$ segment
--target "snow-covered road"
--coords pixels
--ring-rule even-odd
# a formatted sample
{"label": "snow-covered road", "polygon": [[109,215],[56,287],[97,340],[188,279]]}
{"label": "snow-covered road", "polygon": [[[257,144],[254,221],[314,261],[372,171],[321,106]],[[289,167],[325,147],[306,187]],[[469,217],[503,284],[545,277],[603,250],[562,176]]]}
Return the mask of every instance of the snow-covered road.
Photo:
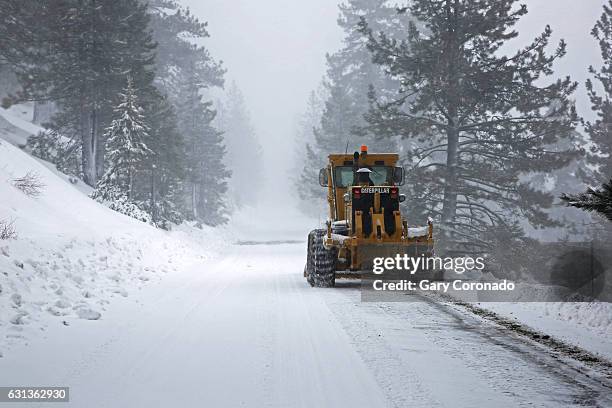
{"label": "snow-covered road", "polygon": [[455,307],[425,301],[404,303],[360,303],[359,285],[351,281],[340,282],[335,289],[313,289],[303,280],[304,243],[258,244],[226,247],[215,259],[167,276],[125,299],[116,300],[99,321],[78,320],[66,327],[59,322],[26,346],[13,348],[0,362],[0,385],[29,385],[70,386],[70,407],[324,407],[531,407],[612,407],[612,391],[607,387],[554,359],[546,352]]}

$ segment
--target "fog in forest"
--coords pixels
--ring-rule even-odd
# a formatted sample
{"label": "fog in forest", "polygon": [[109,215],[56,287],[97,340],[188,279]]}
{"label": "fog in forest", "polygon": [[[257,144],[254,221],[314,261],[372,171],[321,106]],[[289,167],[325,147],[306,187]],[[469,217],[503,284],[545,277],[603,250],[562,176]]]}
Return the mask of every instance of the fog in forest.
{"label": "fog in forest", "polygon": [[[184,0],[197,16],[208,22],[211,37],[203,41],[218,58],[224,60],[228,79],[236,81],[244,93],[258,137],[265,151],[267,176],[274,178],[274,186],[278,181],[278,175],[290,170],[297,117],[306,109],[305,102],[310,91],[318,87],[325,72],[325,54],[333,52],[341,46],[343,35],[336,22],[339,14],[338,1],[322,0],[301,1],[297,0],[270,0],[255,2],[248,0],[212,0],[208,1]],[[586,61],[592,61],[595,66],[600,61],[599,48],[588,32],[601,13],[604,1],[592,0],[585,2],[570,0],[527,0],[529,13],[519,21],[516,28],[521,34],[511,43],[524,47],[550,23],[553,30],[551,50],[562,37],[568,44],[567,55],[558,62],[555,71],[559,76],[569,75],[581,84],[575,94],[579,114],[588,118],[592,115],[583,84],[587,77]]]}

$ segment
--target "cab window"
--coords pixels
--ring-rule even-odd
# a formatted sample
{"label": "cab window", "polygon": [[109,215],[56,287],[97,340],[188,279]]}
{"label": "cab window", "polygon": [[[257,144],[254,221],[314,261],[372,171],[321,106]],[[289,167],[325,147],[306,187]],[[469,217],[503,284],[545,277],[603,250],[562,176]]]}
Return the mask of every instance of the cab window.
{"label": "cab window", "polygon": [[352,166],[341,166],[335,168],[335,172],[334,177],[335,186],[341,188],[345,188],[353,184],[353,171]]}
{"label": "cab window", "polygon": [[[393,175],[393,167],[387,166],[373,166],[369,168],[371,169],[370,178],[374,185],[392,185]],[[354,175],[352,166],[339,166],[334,168],[334,178],[335,186],[341,188],[346,188],[353,185]]]}

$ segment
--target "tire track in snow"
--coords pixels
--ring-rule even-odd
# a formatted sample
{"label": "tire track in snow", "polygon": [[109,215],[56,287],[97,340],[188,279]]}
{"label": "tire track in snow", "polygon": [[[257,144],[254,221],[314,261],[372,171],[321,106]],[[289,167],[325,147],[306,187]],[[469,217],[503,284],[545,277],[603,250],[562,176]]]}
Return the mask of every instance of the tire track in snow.
{"label": "tire track in snow", "polygon": [[248,293],[252,294],[251,305],[256,311],[257,320],[256,349],[249,352],[260,355],[262,367],[257,385],[261,390],[256,404],[251,397],[251,406],[279,407],[338,407],[342,406],[365,407],[387,407],[384,395],[360,357],[352,347],[343,329],[336,321],[318,292],[302,286],[302,282],[296,281],[291,268],[296,262],[295,252],[300,246],[282,244],[278,246],[260,246],[256,248],[245,246],[240,249],[243,263],[255,265],[250,271],[256,278],[251,282],[244,282]]}
{"label": "tire track in snow", "polygon": [[[359,285],[349,285],[341,290],[343,297],[328,295],[327,300],[349,333],[355,334],[360,350],[379,380],[401,406],[409,401],[411,406],[433,406],[432,401],[413,401],[420,388],[441,406],[458,407],[482,406],[488,400],[496,406],[579,406],[604,407],[612,404],[603,387],[551,357],[543,350],[536,348],[513,335],[471,315],[464,315],[446,305],[425,300],[406,303],[361,303]],[[397,377],[390,376],[390,366],[394,366],[398,373],[409,374],[407,381],[398,381]],[[406,388],[414,388],[414,392],[405,392]],[[386,355],[396,357],[387,360]]]}
{"label": "tire track in snow", "polygon": [[[128,321],[114,331],[110,337],[83,357],[68,373],[62,380],[62,384],[74,384],[78,386],[101,388],[109,387],[109,379],[115,391],[111,393],[100,393],[93,390],[86,394],[99,395],[95,406],[116,406],[116,395],[128,392],[134,381],[138,381],[139,371],[148,363],[155,360],[155,356],[163,353],[164,348],[175,339],[178,328],[190,323],[188,318],[200,308],[213,301],[230,285],[231,281],[223,277],[225,270],[235,262],[235,257],[225,256],[218,263],[214,260],[206,263],[210,265],[215,264],[210,270],[199,273],[190,273],[182,272],[171,279],[186,278],[183,282],[171,291],[163,293],[155,303],[143,305],[145,309],[135,311],[136,321]],[[123,345],[135,339],[142,344],[137,355],[124,355],[119,364],[115,353],[127,354],[123,350],[134,350],[131,344]],[[106,384],[101,381],[92,381],[91,377],[96,378],[98,372],[104,373],[115,370],[115,375],[111,378],[105,378]],[[179,307],[178,311],[183,314],[176,314],[176,302],[180,299],[191,300],[189,304]],[[194,285],[201,290],[198,296],[184,296],[194,290]],[[149,333],[143,332],[148,328],[154,329]],[[197,275],[197,281],[192,279]],[[123,367],[118,370],[116,366]]]}

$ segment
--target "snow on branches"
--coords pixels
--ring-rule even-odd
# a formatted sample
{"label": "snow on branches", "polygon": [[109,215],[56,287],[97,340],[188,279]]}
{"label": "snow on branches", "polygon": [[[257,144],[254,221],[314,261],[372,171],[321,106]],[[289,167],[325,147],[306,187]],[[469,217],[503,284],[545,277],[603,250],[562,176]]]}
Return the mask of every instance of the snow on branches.
{"label": "snow on branches", "polygon": [[586,192],[584,193],[572,195],[568,194],[563,194],[560,198],[570,206],[582,209],[586,211],[599,213],[612,222],[612,178],[608,183],[604,183],[600,189],[588,188]]}
{"label": "snow on branches", "polygon": [[150,222],[150,217],[145,211],[141,210],[141,205],[133,199],[134,178],[140,164],[152,153],[146,145],[145,142],[148,137],[148,131],[141,108],[138,103],[132,79],[128,76],[126,88],[121,95],[121,102],[114,111],[114,119],[106,131],[107,169],[97,185],[91,197],[106,204],[112,209],[146,222]]}

